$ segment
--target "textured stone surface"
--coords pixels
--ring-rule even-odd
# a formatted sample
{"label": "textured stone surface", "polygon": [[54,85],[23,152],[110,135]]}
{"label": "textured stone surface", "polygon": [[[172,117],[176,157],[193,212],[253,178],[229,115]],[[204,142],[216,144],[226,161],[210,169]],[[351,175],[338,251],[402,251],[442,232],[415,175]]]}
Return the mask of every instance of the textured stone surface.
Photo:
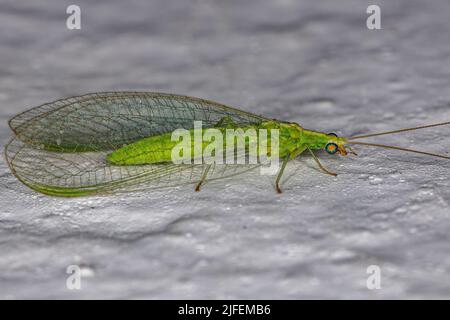
{"label": "textured stone surface", "polygon": [[[336,179],[319,173],[308,154],[291,164],[283,185],[285,194],[276,195],[272,179],[256,173],[206,185],[200,194],[188,187],[110,197],[63,199],[41,196],[21,185],[10,173],[4,161],[0,162],[0,298],[425,298],[449,298],[450,251],[449,242],[450,216],[450,162],[390,151],[359,148],[359,157],[333,157],[320,152],[323,163],[340,174]],[[279,119],[295,121],[308,128],[348,135],[450,120],[450,89],[449,1],[378,1],[382,10],[382,31],[368,31],[365,25],[367,1],[194,1],[77,1],[82,10],[82,31],[70,31],[65,28],[66,3],[57,0],[26,3],[3,1],[0,12],[0,141],[5,144],[10,133],[6,120],[20,111],[62,97],[96,91],[123,90],[163,91],[207,98]],[[441,152],[448,152],[450,127],[388,137],[379,141]],[[66,266],[73,264],[82,265],[82,291],[66,290]],[[382,272],[381,290],[370,291],[366,287],[366,267],[379,264]]]}

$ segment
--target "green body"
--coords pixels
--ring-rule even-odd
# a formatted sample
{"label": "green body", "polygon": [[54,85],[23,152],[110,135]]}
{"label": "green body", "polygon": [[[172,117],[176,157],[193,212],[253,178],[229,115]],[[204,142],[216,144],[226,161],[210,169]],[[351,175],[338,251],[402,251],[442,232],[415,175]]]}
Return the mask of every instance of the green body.
{"label": "green body", "polygon": [[[259,129],[267,129],[268,133],[267,144],[268,149],[270,149],[270,133],[272,129],[279,129],[279,154],[280,158],[284,158],[288,156],[293,159],[307,149],[323,149],[328,142],[339,140],[339,138],[322,133],[305,129],[295,123],[286,123],[273,120],[256,125],[242,127],[230,126],[220,126],[215,128],[220,130],[224,135],[223,147],[226,148],[225,130],[231,128],[244,130],[255,129],[257,133]],[[166,163],[172,161],[172,149],[180,142],[176,141],[172,141],[172,133],[168,133],[142,139],[117,150],[108,155],[107,161],[114,165],[132,165],[153,164]],[[192,139],[192,147],[191,154],[194,154],[193,130],[190,130]],[[208,141],[203,141],[202,152],[210,142]],[[246,147],[248,147],[248,140],[246,140]],[[261,156],[258,149],[258,156]]]}

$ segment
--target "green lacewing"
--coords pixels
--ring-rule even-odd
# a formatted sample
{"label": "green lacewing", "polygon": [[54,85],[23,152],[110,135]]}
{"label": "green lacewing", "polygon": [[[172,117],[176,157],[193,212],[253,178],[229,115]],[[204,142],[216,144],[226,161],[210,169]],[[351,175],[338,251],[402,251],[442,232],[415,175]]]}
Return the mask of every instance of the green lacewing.
{"label": "green lacewing", "polygon": [[448,156],[392,146],[355,141],[364,138],[450,124],[446,122],[424,126],[346,138],[338,137],[334,134],[304,129],[299,124],[271,119],[207,100],[179,95],[148,92],[100,92],[62,99],[36,107],[15,116],[8,122],[15,135],[5,147],[6,159],[12,172],[22,183],[39,192],[49,195],[70,197],[121,192],[129,192],[195,183],[197,192],[203,182],[235,176],[259,167],[261,163],[249,164],[175,164],[168,161],[167,153],[173,145],[170,141],[170,133],[181,128],[191,131],[195,121],[202,121],[205,128],[266,128],[280,130],[279,155],[282,162],[276,178],[276,190],[281,193],[280,180],[287,162],[308,151],[322,171],[331,175],[337,175],[325,168],[314,154],[314,150],[322,149],[331,154],[356,154],[349,145],[355,144],[393,149],[450,159]]}

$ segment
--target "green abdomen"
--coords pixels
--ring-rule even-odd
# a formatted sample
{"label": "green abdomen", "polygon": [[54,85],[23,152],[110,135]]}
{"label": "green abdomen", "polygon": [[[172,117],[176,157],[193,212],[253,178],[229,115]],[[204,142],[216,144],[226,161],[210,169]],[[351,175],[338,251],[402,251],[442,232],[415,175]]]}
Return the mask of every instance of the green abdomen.
{"label": "green abdomen", "polygon": [[[160,135],[144,138],[117,150],[108,155],[107,161],[115,165],[130,165],[153,164],[168,162],[172,162],[172,150],[180,141],[172,141],[172,132]],[[267,122],[256,126],[248,126],[241,128],[243,130],[254,129],[260,138],[259,129],[268,129],[266,141],[259,141],[255,147],[256,153],[259,157],[260,150],[259,145],[264,142],[270,152],[270,129],[274,128],[279,129],[279,125],[274,126],[272,122]],[[281,129],[279,142],[280,146],[280,157],[285,147],[285,141],[289,140],[283,138],[283,134]],[[223,138],[223,150],[226,150],[227,138],[225,133],[227,128],[214,128],[221,131]],[[194,130],[190,130],[191,136],[191,156],[193,159],[194,153]],[[211,142],[208,141],[203,141],[202,146],[202,153]],[[245,139],[245,145],[246,151],[252,150],[249,146],[249,139]],[[204,132],[208,129],[203,129],[202,136]],[[236,130],[239,128],[232,128]]]}
{"label": "green abdomen", "polygon": [[179,142],[175,141],[171,141],[171,133],[145,138],[131,144],[123,147],[113,152],[107,156],[107,161],[115,165],[127,165],[148,164],[152,164],[171,161],[171,149]]}

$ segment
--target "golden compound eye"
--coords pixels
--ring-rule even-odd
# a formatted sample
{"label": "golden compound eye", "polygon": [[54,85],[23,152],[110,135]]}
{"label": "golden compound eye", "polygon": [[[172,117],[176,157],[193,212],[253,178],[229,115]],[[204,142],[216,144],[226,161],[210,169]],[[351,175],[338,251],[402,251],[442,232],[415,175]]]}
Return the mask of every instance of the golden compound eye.
{"label": "golden compound eye", "polygon": [[326,152],[330,154],[335,154],[338,150],[338,145],[335,143],[328,143],[325,147]]}

